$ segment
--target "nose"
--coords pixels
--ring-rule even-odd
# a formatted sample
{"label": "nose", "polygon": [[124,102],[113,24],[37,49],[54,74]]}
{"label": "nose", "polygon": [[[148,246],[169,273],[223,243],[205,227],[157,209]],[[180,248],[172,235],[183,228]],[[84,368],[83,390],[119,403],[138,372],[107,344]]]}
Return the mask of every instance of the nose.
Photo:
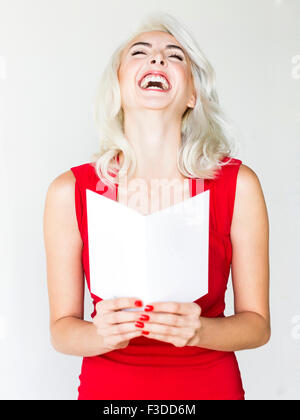
{"label": "nose", "polygon": [[157,62],[163,65],[165,64],[165,62],[162,56],[163,55],[159,53],[157,54],[156,55],[156,56],[151,58],[150,62],[151,64],[155,64]]}
{"label": "nose", "polygon": [[153,58],[152,60],[151,58],[151,62],[150,60],[151,64],[155,64],[157,62],[155,61],[160,62],[160,64],[164,64],[164,60],[162,59],[158,60],[160,59],[157,59]]}

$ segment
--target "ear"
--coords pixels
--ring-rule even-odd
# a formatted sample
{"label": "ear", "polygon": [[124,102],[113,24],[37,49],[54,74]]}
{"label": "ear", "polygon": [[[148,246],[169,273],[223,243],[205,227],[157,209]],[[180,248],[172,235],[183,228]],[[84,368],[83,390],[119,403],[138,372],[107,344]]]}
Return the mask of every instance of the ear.
{"label": "ear", "polygon": [[196,107],[195,106],[196,100],[196,96],[195,92],[194,92],[191,97],[187,104],[187,107],[192,108]]}

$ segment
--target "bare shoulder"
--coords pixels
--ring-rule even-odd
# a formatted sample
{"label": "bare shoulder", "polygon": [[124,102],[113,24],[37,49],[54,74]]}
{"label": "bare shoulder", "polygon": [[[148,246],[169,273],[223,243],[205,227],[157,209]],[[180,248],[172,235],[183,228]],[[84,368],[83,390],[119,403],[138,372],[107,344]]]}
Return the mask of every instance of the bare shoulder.
{"label": "bare shoulder", "polygon": [[74,201],[75,187],[76,178],[71,170],[69,170],[64,172],[59,175],[54,179],[52,181],[48,187],[46,198],[46,205],[51,205],[51,209],[55,206],[57,208],[69,206],[73,205]]}
{"label": "bare shoulder", "polygon": [[238,173],[237,178],[237,182],[236,189],[237,187],[237,192],[251,192],[248,190],[254,189],[254,190],[260,186],[260,182],[258,177],[254,170],[249,167],[249,166],[242,164],[241,163]]}
{"label": "bare shoulder", "polygon": [[48,193],[58,195],[62,195],[69,193],[74,190],[75,182],[75,177],[72,171],[70,170],[69,170],[62,173],[55,178],[50,184],[48,188]]}
{"label": "bare shoulder", "polygon": [[267,210],[261,183],[255,171],[248,166],[241,163],[237,176],[235,199],[233,216],[231,230],[231,235],[234,236],[240,234],[240,230],[243,225],[244,228],[248,227],[248,229],[255,224],[261,226],[267,224]]}
{"label": "bare shoulder", "polygon": [[63,226],[72,222],[76,227],[74,220],[75,210],[75,184],[76,178],[70,169],[57,176],[50,184],[47,191],[45,203],[44,218],[44,223],[48,225],[50,223]]}
{"label": "bare shoulder", "polygon": [[252,204],[253,205],[258,201],[263,199],[263,193],[261,184],[259,179],[255,171],[248,166],[241,163],[237,176],[235,200],[239,203],[242,199],[246,203]]}

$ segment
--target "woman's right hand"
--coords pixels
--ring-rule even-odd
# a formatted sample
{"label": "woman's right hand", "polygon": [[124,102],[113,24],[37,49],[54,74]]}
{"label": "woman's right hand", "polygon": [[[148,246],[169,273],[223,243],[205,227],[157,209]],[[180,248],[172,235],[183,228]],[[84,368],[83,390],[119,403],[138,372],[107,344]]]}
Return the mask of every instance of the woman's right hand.
{"label": "woman's right hand", "polygon": [[[142,335],[143,328],[136,327],[135,324],[139,319],[143,312],[141,311],[124,311],[121,309],[132,308],[136,308],[143,305],[139,298],[135,298],[121,297],[117,298],[104,300],[99,301],[96,305],[96,314],[93,319],[93,323],[97,329],[97,333],[101,336],[103,345],[105,348],[118,349],[127,347],[131,339]],[[142,304],[138,305],[134,303],[138,301]]]}

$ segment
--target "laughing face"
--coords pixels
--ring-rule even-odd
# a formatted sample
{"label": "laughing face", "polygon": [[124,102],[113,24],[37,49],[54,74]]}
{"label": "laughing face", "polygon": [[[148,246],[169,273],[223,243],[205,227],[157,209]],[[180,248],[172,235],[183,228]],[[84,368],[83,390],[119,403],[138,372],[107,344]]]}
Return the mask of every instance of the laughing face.
{"label": "laughing face", "polygon": [[189,57],[184,49],[172,35],[161,31],[151,31],[142,33],[133,39],[125,48],[122,55],[118,75],[121,93],[123,110],[130,109],[150,109],[157,110],[169,109],[173,116],[175,114],[181,117],[188,107],[193,108],[195,105],[195,97]]}

